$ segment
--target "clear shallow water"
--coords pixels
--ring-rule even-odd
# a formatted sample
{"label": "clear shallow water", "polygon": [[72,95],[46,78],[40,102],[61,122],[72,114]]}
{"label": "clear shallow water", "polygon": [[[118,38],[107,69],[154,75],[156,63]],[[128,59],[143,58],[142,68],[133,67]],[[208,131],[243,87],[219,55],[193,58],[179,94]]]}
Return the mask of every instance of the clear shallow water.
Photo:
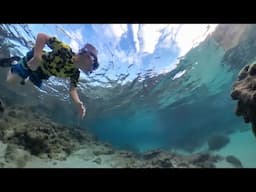
{"label": "clear shallow water", "polygon": [[[239,70],[230,70],[228,66],[223,62],[223,58],[225,51],[216,41],[210,39],[200,44],[195,48],[191,49],[180,61],[175,69],[167,73],[157,74],[156,69],[158,63],[151,67],[152,70],[145,69],[141,69],[140,73],[135,76],[131,73],[135,68],[128,66],[119,70],[116,62],[114,66],[110,65],[103,66],[96,74],[89,77],[85,76],[81,81],[80,87],[81,91],[81,98],[86,101],[89,112],[85,120],[79,122],[79,126],[90,130],[96,135],[98,139],[112,143],[116,148],[129,149],[137,151],[144,151],[157,148],[172,150],[183,150],[189,152],[193,152],[205,146],[209,137],[214,134],[219,133],[227,135],[238,130],[243,130],[250,129],[249,125],[243,123],[242,119],[235,116],[234,111],[236,103],[231,100],[230,93],[233,83]],[[51,108],[57,110],[52,112],[52,116],[58,121],[72,125],[76,125],[77,121],[75,117],[74,110],[70,110],[71,104],[69,100],[67,82],[63,80],[59,80],[52,78],[47,83],[45,87],[45,92],[36,91],[32,92],[38,98],[35,102],[58,106]],[[253,140],[251,132],[238,132],[229,145],[220,152],[224,154],[229,153],[236,155],[245,162],[242,151],[246,151],[246,145],[243,141],[248,137],[251,139],[249,150],[256,146]],[[109,70],[115,70],[120,73],[114,78]],[[24,32],[16,35],[24,35],[24,38],[34,40],[28,36],[25,37]],[[60,100],[66,104],[66,108],[59,104]],[[253,161],[249,161],[247,165],[253,167]],[[239,150],[237,147],[241,138],[241,144]],[[130,81],[126,81],[127,78],[133,76]],[[23,27],[18,29],[22,31]]]}

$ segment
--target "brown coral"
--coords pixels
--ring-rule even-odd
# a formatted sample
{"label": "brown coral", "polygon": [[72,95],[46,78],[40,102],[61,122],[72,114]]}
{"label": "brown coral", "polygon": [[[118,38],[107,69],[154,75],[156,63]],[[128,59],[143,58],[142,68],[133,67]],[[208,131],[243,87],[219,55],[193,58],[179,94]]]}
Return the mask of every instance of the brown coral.
{"label": "brown coral", "polygon": [[33,155],[40,156],[42,157],[46,155],[46,157],[57,159],[61,160],[66,158],[73,150],[79,147],[83,143],[93,139],[91,135],[84,130],[80,130],[75,128],[67,127],[56,123],[45,117],[41,114],[31,113],[29,109],[16,107],[8,107],[2,119],[0,119],[0,139],[5,143],[11,143],[20,146]]}
{"label": "brown coral", "polygon": [[247,65],[243,67],[238,76],[238,80],[234,83],[232,93],[231,91],[231,96],[233,100],[238,100],[237,107],[235,112],[237,116],[243,116],[245,123],[249,123],[249,121],[252,125],[252,129],[255,136],[256,136],[256,62],[255,64]]}

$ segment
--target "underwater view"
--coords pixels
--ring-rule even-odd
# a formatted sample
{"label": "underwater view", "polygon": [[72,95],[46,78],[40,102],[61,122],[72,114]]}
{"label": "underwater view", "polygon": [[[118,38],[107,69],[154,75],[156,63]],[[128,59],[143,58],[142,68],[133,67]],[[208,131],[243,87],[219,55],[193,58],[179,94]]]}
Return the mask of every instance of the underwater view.
{"label": "underwater view", "polygon": [[0,24],[0,168],[7,168],[256,168],[256,163],[256,35],[256,24],[250,24]]}

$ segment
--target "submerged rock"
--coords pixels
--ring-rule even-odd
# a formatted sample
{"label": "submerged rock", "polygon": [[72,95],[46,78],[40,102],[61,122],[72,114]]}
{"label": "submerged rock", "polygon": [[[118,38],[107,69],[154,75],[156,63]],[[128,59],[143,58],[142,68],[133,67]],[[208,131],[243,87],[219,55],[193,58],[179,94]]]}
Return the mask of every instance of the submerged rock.
{"label": "submerged rock", "polygon": [[8,144],[7,148],[6,149],[4,157],[6,162],[12,164],[10,163],[14,163],[14,164],[17,168],[21,168],[25,167],[26,164],[29,159],[30,155],[29,153],[23,150],[18,148],[19,147],[13,144]]}
{"label": "submerged rock", "polygon": [[211,153],[201,152],[202,153],[191,154],[193,155],[186,156],[186,158],[188,162],[196,167],[203,168],[216,168],[215,163],[222,159],[222,157],[218,155],[212,155]]}
{"label": "submerged rock", "polygon": [[110,155],[114,153],[115,152],[114,149],[110,148],[104,148],[106,147],[102,148],[101,148],[97,150],[93,151],[93,153],[95,156],[104,155]]}
{"label": "submerged rock", "polygon": [[216,150],[220,149],[226,145],[230,142],[230,140],[227,136],[223,135],[215,135],[211,136],[208,140],[208,146],[209,150]]}
{"label": "submerged rock", "polygon": [[28,109],[24,108],[18,108],[12,107],[7,109],[6,110],[6,114],[0,122],[0,138],[4,143],[15,144],[30,152],[31,154],[43,158],[41,157],[53,158],[61,160],[65,159],[74,150],[82,144],[91,140],[92,136],[85,131],[72,128],[61,125],[53,122],[49,119],[45,117],[41,114],[31,113]]}
{"label": "submerged rock", "polygon": [[3,101],[0,99],[0,113],[3,113],[5,108]]}
{"label": "submerged rock", "polygon": [[[40,114],[32,113],[27,109],[21,108],[6,108],[6,112],[4,118],[0,119],[0,138],[3,142],[8,144],[8,148],[6,151],[4,164],[0,166],[9,167],[13,165],[16,167],[26,167],[26,163],[29,155],[33,155],[43,159],[66,160],[69,154],[76,155],[87,161],[91,160],[102,167],[103,158],[100,155],[108,156],[107,161],[112,163],[110,167],[131,168],[172,168],[181,167],[183,168],[214,167],[213,163],[217,160],[215,157],[209,154],[200,154],[189,156],[183,156],[170,151],[155,150],[149,151],[143,154],[138,154],[134,152],[122,150],[118,150],[105,143],[95,140],[94,137],[84,130],[67,127],[54,122]],[[79,149],[81,154],[72,153]],[[104,160],[105,165],[106,160]]]}
{"label": "submerged rock", "polygon": [[101,164],[102,161],[100,157],[99,157],[94,160],[92,161],[98,164]]}
{"label": "submerged rock", "polygon": [[[241,68],[255,60],[255,57],[256,41],[255,37],[256,33],[256,25],[254,24],[242,24],[236,25],[238,24],[231,25],[227,24],[225,28],[230,28],[227,30],[220,30],[218,34],[219,34],[219,37],[224,37],[224,42],[221,40],[219,41],[222,46],[222,47],[227,48],[223,57],[223,58],[222,62],[230,66],[231,69],[236,69],[240,70]],[[225,46],[226,43],[228,43],[228,47]],[[225,31],[225,34],[221,33]],[[216,38],[215,39],[218,41]]]}
{"label": "submerged rock", "polygon": [[181,155],[177,153],[173,152],[158,150],[153,150],[143,154],[141,159],[140,160],[140,161],[135,163],[135,167],[150,168],[216,168],[215,163],[223,158],[217,155],[213,155],[210,153],[199,153],[188,155]]}
{"label": "submerged rock", "polygon": [[242,168],[243,167],[241,161],[237,158],[234,156],[230,155],[226,157],[226,161],[230,163],[236,167],[237,168]]}
{"label": "submerged rock", "polygon": [[174,157],[175,157],[173,153],[169,152],[167,152],[160,150],[151,150],[153,151],[149,151],[143,154],[142,158],[144,162],[142,166],[144,167],[157,168],[172,168],[175,166],[173,165]]}
{"label": "submerged rock", "polygon": [[238,80],[234,83],[233,88],[231,94],[232,99],[238,101],[237,106],[235,113],[237,116],[241,116],[244,118],[244,122],[247,123],[251,123],[252,125],[252,130],[255,136],[256,136],[256,63],[249,65],[247,65],[243,67],[238,76]]}
{"label": "submerged rock", "polygon": [[151,159],[158,156],[161,152],[160,150],[153,150],[148,152],[147,152],[143,154],[143,158],[147,160]]}

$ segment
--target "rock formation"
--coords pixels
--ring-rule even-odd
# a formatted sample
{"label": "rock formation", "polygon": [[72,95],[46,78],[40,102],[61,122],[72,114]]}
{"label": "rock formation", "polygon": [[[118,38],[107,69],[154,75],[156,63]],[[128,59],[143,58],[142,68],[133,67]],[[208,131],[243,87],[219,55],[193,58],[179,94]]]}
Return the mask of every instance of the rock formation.
{"label": "rock formation", "polygon": [[237,106],[235,113],[238,116],[243,116],[245,124],[246,123],[251,123],[252,125],[252,129],[255,136],[256,136],[256,64],[251,64],[244,67],[243,67],[238,76],[238,80],[234,83],[232,93],[231,91],[231,96],[233,100],[237,100],[238,101]]}

